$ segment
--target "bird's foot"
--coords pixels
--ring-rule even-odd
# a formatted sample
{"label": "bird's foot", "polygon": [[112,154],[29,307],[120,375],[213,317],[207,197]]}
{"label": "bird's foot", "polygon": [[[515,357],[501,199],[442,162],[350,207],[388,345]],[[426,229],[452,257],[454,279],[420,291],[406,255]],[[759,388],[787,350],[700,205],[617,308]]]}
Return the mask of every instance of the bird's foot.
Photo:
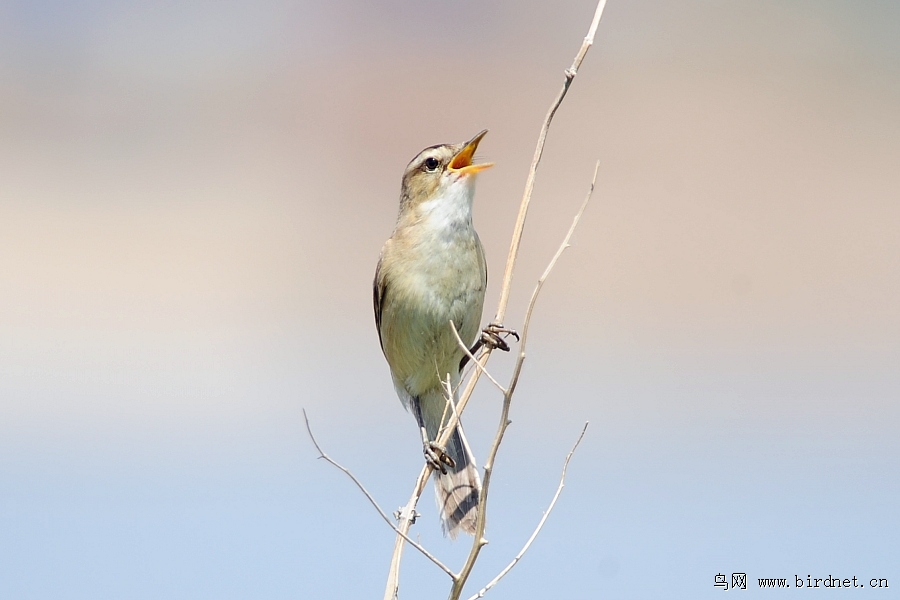
{"label": "bird's foot", "polygon": [[447,473],[446,467],[455,468],[455,461],[447,454],[446,450],[432,441],[426,441],[423,448],[426,461],[434,470],[439,471],[443,474]]}
{"label": "bird's foot", "polygon": [[515,338],[518,343],[520,336],[515,330],[507,328],[503,325],[498,323],[491,323],[482,330],[481,344],[490,348],[507,352],[511,349],[504,338],[511,335]]}

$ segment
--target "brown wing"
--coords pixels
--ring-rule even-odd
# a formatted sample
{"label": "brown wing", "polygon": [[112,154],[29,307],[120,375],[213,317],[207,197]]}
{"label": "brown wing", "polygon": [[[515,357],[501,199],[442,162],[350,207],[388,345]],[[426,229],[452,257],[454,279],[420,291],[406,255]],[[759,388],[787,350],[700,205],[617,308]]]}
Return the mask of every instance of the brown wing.
{"label": "brown wing", "polygon": [[383,278],[381,273],[382,263],[382,259],[380,256],[376,269],[373,285],[373,300],[375,321],[380,343],[384,354],[384,349],[381,331],[381,319],[386,293],[386,283]]}
{"label": "brown wing", "polygon": [[483,277],[484,291],[486,294],[487,288],[488,278],[488,274],[486,257],[484,253],[484,249],[479,237],[478,238],[477,232],[474,232],[476,243],[476,248],[480,259],[480,263],[482,267],[483,273]]}

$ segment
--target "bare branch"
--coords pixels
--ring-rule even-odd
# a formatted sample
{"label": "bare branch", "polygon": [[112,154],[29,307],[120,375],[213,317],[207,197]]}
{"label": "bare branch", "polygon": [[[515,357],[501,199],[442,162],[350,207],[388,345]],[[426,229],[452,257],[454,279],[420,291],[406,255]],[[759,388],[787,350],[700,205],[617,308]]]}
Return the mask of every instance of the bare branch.
{"label": "bare branch", "polygon": [[543,123],[527,178],[524,192],[514,229],[501,288],[501,293],[495,321],[499,323],[503,322],[508,302],[514,268],[529,206],[538,166],[541,160],[546,138],[552,119],[565,97],[587,52],[593,44],[595,34],[606,4],[606,0],[599,0],[587,35],[572,64],[565,72],[565,81],[562,88],[552,103]]}
{"label": "bare branch", "polygon": [[581,442],[590,423],[586,422],[577,440],[565,459],[558,487],[547,509],[544,513],[537,526],[523,547],[508,565],[493,579],[483,588],[477,593],[467,600],[477,600],[484,597],[485,593],[495,585],[520,561],[544,526],[560,495],[564,486],[568,464]]}
{"label": "bare branch", "polygon": [[529,326],[538,295],[542,289],[543,285],[563,253],[570,245],[569,243],[586,208],[592,197],[593,192],[595,188],[597,175],[600,167],[599,159],[595,165],[595,169],[592,178],[591,184],[586,196],[574,218],[573,222],[564,239],[546,268],[538,280],[537,284],[527,307],[523,327],[522,338],[519,346],[520,350],[520,354],[524,354]]}
{"label": "bare branch", "polygon": [[417,503],[423,491],[432,470],[428,463],[419,476],[410,498],[406,505],[401,509],[398,521],[398,533],[392,555],[388,578],[385,591],[384,600],[394,600],[398,599],[399,579],[399,571],[403,550],[405,545],[404,541],[409,541],[407,534],[413,522]]}
{"label": "bare branch", "polygon": [[529,325],[537,298],[546,279],[567,247],[585,209],[592,196],[599,167],[599,160],[596,165],[590,188],[563,241],[540,278],[534,290],[527,309],[517,358],[511,380],[504,397],[498,429],[484,467],[485,472],[476,520],[476,531],[470,553],[458,576],[454,581],[449,600],[458,600],[480,552],[487,541],[484,537],[489,492],[494,462],[501,443],[510,422],[509,413],[512,397],[515,391],[522,369],[526,355],[525,350]]}
{"label": "bare branch", "polygon": [[418,543],[407,536],[405,532],[401,532],[394,524],[385,512],[381,508],[373,497],[357,478],[353,475],[351,471],[337,462],[324,452],[313,435],[306,411],[303,408],[303,413],[308,434],[320,456],[319,457],[323,459],[346,474],[356,485],[363,493],[372,505],[391,528],[413,546],[451,577],[454,581],[457,575]]}
{"label": "bare branch", "polygon": [[467,356],[475,365],[478,370],[489,378],[490,381],[499,389],[501,393],[505,394],[506,390],[485,368],[476,358],[466,346],[465,342],[461,338],[456,328],[455,323],[451,320],[450,322],[451,328],[457,340],[459,346]]}

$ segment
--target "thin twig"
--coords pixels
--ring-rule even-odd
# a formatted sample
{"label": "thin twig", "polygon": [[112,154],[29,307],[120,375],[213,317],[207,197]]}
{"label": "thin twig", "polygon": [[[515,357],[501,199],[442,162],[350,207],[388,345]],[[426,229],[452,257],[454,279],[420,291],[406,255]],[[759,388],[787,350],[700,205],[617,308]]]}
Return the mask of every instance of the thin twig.
{"label": "thin twig", "polygon": [[566,457],[563,465],[559,484],[553,497],[549,505],[532,534],[519,552],[507,566],[493,579],[487,584],[477,593],[467,600],[477,600],[484,597],[485,593],[500,581],[521,559],[527,551],[542,529],[562,492],[565,482],[567,468],[571,459],[581,442],[590,423],[586,422],[581,432],[574,445]]}
{"label": "thin twig", "polygon": [[457,340],[459,346],[470,360],[475,364],[478,370],[488,377],[491,382],[499,389],[501,393],[505,394],[506,390],[485,368],[476,358],[472,353],[460,336],[454,322],[450,321],[451,328]]}
{"label": "thin twig", "polygon": [[495,322],[502,323],[504,318],[509,299],[512,277],[533,189],[537,169],[541,160],[546,138],[552,119],[565,97],[588,51],[593,44],[595,34],[606,4],[606,0],[599,0],[588,32],[572,64],[565,72],[565,81],[562,88],[553,102],[546,116],[539,135],[538,141],[528,174],[524,191],[512,238],[501,288],[501,292]]}
{"label": "thin twig", "polygon": [[525,350],[530,323],[537,298],[547,278],[567,247],[584,211],[592,196],[595,186],[600,161],[597,161],[590,188],[575,217],[564,239],[537,283],[526,311],[518,354],[510,383],[504,396],[499,426],[484,466],[484,475],[476,519],[476,530],[470,553],[464,565],[454,580],[449,600],[458,600],[480,552],[487,541],[484,537],[490,484],[492,479],[493,465],[502,440],[510,423],[509,414],[511,403],[522,369],[526,355]]}
{"label": "thin twig", "polygon": [[450,373],[447,373],[446,379],[442,383],[446,395],[445,398],[445,403],[440,422],[440,426],[438,428],[438,435],[443,432],[447,422],[446,420],[448,411],[449,412],[455,411],[455,405],[453,401],[454,394],[454,390],[452,386],[451,377]]}
{"label": "thin twig", "polygon": [[420,473],[408,502],[401,510],[398,522],[398,529],[389,569],[389,575],[384,596],[385,600],[394,600],[398,599],[399,579],[399,570],[405,543],[409,538],[407,534],[414,519],[416,505],[423,491],[427,481],[432,471],[431,466],[427,464]]}
{"label": "thin twig", "polygon": [[[555,266],[562,254],[570,245],[569,243],[586,208],[592,197],[596,184],[596,180],[600,166],[600,161],[598,160],[595,165],[590,187],[562,243],[557,250],[547,267],[538,280],[526,310],[523,326],[522,339],[519,345],[520,353],[520,357],[524,360],[524,352],[526,345],[528,330],[530,324],[531,316],[535,306],[537,298],[546,280]],[[518,376],[513,380],[517,382]]]}
{"label": "thin twig", "polygon": [[407,536],[398,529],[369,492],[358,479],[354,476],[350,470],[340,464],[323,451],[313,434],[306,411],[303,408],[303,413],[308,434],[320,456],[323,459],[346,474],[356,485],[363,493],[372,505],[390,527],[452,578],[455,579],[456,574],[439,560],[418,543]]}

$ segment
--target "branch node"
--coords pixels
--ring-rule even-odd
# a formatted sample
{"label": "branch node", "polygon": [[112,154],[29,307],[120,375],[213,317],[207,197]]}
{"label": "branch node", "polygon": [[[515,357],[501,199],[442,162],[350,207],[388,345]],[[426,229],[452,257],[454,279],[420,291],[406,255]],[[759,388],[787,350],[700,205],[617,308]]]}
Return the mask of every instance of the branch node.
{"label": "branch node", "polygon": [[416,524],[417,519],[423,515],[415,510],[410,511],[409,512],[405,506],[399,508],[392,513],[394,517],[398,522],[402,520],[408,520],[411,525]]}

